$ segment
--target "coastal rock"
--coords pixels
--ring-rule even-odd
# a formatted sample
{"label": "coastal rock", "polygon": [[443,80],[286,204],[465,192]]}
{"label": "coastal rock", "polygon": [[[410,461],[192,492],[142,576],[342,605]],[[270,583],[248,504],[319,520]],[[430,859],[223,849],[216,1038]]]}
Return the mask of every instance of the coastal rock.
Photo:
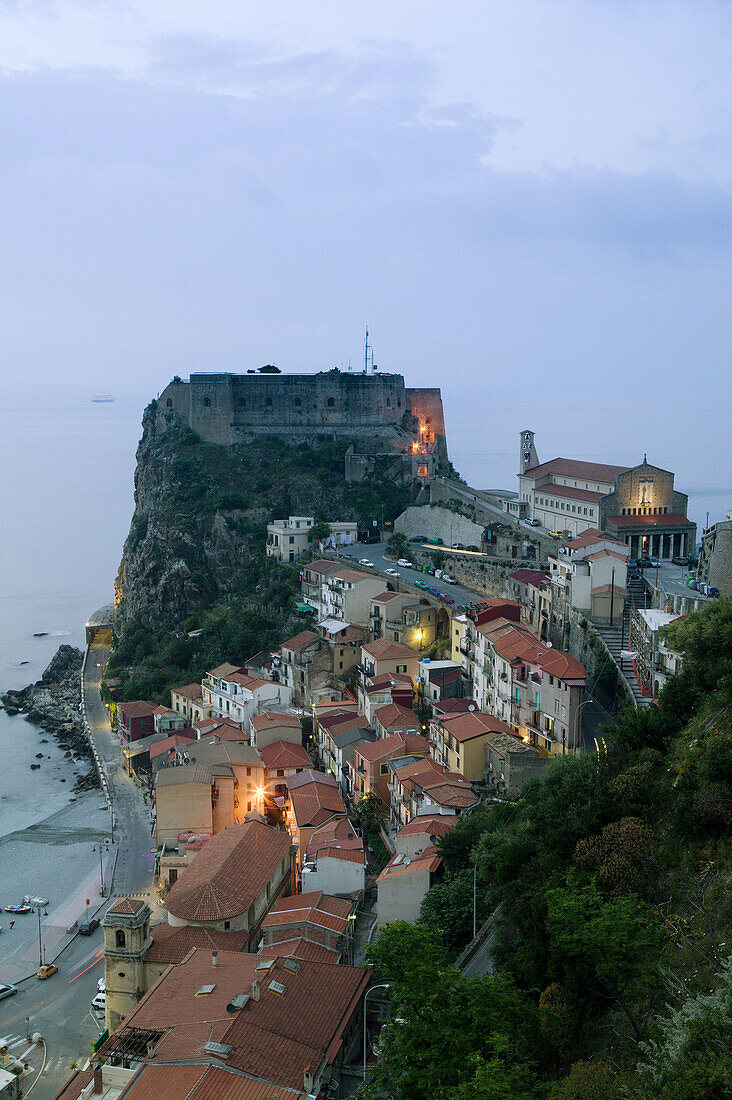
{"label": "coastal rock", "polygon": [[78,648],[67,644],[61,644],[42,676],[42,682],[45,684],[60,683],[74,675],[80,675],[84,656]]}

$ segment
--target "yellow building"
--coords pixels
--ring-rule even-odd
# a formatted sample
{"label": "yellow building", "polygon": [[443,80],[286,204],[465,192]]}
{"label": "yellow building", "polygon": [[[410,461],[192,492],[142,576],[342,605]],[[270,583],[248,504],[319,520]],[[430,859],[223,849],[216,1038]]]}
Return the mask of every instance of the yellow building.
{"label": "yellow building", "polygon": [[476,710],[432,719],[430,726],[430,738],[433,744],[432,758],[452,771],[458,772],[470,782],[483,782],[485,769],[485,743],[499,733],[514,735],[512,728],[496,717]]}

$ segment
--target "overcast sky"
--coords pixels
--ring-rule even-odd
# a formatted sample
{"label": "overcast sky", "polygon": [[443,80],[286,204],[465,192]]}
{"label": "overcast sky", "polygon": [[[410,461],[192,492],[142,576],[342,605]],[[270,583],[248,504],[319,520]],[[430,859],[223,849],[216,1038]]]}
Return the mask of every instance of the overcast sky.
{"label": "overcast sky", "polygon": [[341,0],[114,0],[0,0],[0,229],[2,358],[12,378],[26,387],[61,381],[152,397],[173,374],[205,369],[238,371],[273,361],[285,370],[317,370],[360,361],[364,324],[369,323],[379,368],[402,372],[409,383],[443,387],[452,457],[474,485],[508,483],[515,473],[518,430],[533,427],[542,460],[560,454],[631,463],[643,456],[676,470],[680,489],[712,489],[722,498],[730,485],[729,367],[732,210],[732,5],[725,0],[397,0],[345,3]]}

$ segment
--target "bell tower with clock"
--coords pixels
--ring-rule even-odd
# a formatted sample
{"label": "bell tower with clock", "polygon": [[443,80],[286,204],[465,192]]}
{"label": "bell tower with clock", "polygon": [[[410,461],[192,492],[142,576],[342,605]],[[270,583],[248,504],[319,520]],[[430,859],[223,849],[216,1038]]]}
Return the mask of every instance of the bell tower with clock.
{"label": "bell tower with clock", "polygon": [[534,443],[534,432],[530,430],[526,429],[520,432],[520,464],[519,473],[522,474],[534,467],[540,465]]}

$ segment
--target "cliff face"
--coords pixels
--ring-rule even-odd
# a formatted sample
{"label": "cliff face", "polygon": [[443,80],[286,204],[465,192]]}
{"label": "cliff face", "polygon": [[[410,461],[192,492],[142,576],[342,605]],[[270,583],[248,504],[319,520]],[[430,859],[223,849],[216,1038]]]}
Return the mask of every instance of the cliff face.
{"label": "cliff face", "polygon": [[386,501],[386,515],[396,514],[409,502],[410,488],[384,477],[378,469],[368,481],[352,487],[344,481],[344,458],[350,439],[297,443],[287,439],[263,437],[240,447],[224,447],[202,442],[173,410],[153,403],[145,410],[135,476],[135,510],[115,586],[118,622],[122,628],[131,622],[179,627],[192,612],[236,594],[255,599],[256,586],[264,570],[265,524],[272,518],[298,513],[331,519],[351,519],[367,521],[381,516],[381,505]]}

